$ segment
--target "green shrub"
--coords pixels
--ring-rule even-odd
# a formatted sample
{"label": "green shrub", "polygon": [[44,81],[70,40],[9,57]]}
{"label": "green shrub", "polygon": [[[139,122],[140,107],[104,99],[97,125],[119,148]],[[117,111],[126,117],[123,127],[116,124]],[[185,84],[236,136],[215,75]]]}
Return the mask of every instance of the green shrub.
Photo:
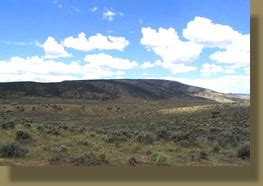
{"label": "green shrub", "polygon": [[86,129],[85,127],[79,127],[75,130],[79,133],[83,133]]}
{"label": "green shrub", "polygon": [[128,140],[127,136],[124,135],[120,132],[112,132],[109,134],[108,135],[105,141],[108,143],[115,143],[126,142]]}
{"label": "green shrub", "polygon": [[31,128],[32,127],[31,124],[27,123],[23,123],[23,125],[27,128]]}
{"label": "green shrub", "polygon": [[85,146],[90,146],[90,142],[87,140],[85,140],[80,143]]}
{"label": "green shrub", "polygon": [[213,147],[212,152],[215,153],[219,153],[220,149],[220,146],[217,144]]}
{"label": "green shrub", "polygon": [[156,131],[156,139],[159,140],[163,140],[161,139],[168,140],[169,140],[171,135],[167,129],[163,129]]}
{"label": "green shrub", "polygon": [[73,126],[69,126],[68,129],[68,131],[73,132],[77,131],[75,130],[77,129]]}
{"label": "green shrub", "polygon": [[168,165],[167,160],[168,160],[167,157],[161,154],[157,153],[152,153],[150,156],[150,160],[154,165],[159,166],[166,166]]}
{"label": "green shrub", "polygon": [[237,157],[243,159],[249,159],[250,157],[250,144],[248,143],[246,144],[245,144],[239,147],[237,153]]}
{"label": "green shrub", "polygon": [[148,132],[144,133],[140,133],[140,134],[136,136],[136,140],[141,143],[146,144],[144,145],[152,144],[155,140],[154,136],[150,133],[146,133]]}
{"label": "green shrub", "polygon": [[16,134],[16,138],[15,139],[20,142],[22,142],[29,141],[31,138],[31,136],[28,132],[24,131],[17,131]]}
{"label": "green shrub", "polygon": [[68,149],[62,146],[63,147],[57,147],[53,149],[52,149],[51,153],[51,157],[49,159],[49,163],[52,164],[60,164],[64,162],[68,157]]}
{"label": "green shrub", "polygon": [[215,111],[211,113],[211,117],[214,118],[218,118],[219,117],[221,113],[219,111]]}
{"label": "green shrub", "polygon": [[62,128],[62,129],[67,130],[68,130],[69,127],[67,125],[63,125]]}
{"label": "green shrub", "polygon": [[18,143],[13,142],[3,145],[0,146],[0,157],[12,158],[13,157],[24,157],[25,155],[28,151],[28,150],[22,148]]}
{"label": "green shrub", "polygon": [[221,132],[222,130],[221,129],[216,127],[211,127],[213,128],[210,128],[209,132],[215,134],[217,134]]}
{"label": "green shrub", "polygon": [[197,131],[193,130],[191,130],[187,131],[177,132],[175,136],[174,137],[174,141],[178,144],[184,146],[193,146],[197,145],[197,140],[198,134],[197,136]]}
{"label": "green shrub", "polygon": [[207,160],[208,160],[208,155],[205,151],[201,151],[199,155],[200,159]]}
{"label": "green shrub", "polygon": [[136,166],[138,162],[136,158],[135,157],[131,157],[130,159],[129,157],[128,164],[131,166]]}
{"label": "green shrub", "polygon": [[85,153],[85,154],[78,157],[74,157],[70,158],[70,163],[75,166],[91,166],[104,165],[110,163],[106,159],[105,155],[101,155],[100,157],[97,157],[91,152],[87,153]]}
{"label": "green shrub", "polygon": [[220,133],[217,137],[217,140],[220,145],[220,146],[224,147],[224,148],[229,146],[232,147],[237,147],[239,142],[240,142],[240,137],[239,139],[238,134],[234,134],[228,131],[229,132],[224,132]]}
{"label": "green shrub", "polygon": [[7,122],[3,124],[2,125],[2,129],[6,129],[4,130],[10,129],[14,129],[15,127],[15,123],[11,121]]}
{"label": "green shrub", "polygon": [[58,128],[56,127],[54,128],[50,128],[50,129],[46,131],[46,133],[51,134],[56,136],[60,135],[60,132]]}
{"label": "green shrub", "polygon": [[43,134],[47,132],[45,127],[43,126],[37,126],[37,130],[41,133]]}

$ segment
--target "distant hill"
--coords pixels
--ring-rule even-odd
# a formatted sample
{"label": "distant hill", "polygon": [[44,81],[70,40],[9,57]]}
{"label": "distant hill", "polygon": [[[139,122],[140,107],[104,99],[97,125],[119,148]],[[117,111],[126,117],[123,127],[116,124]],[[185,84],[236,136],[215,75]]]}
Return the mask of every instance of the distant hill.
{"label": "distant hill", "polygon": [[250,99],[250,94],[239,93],[235,93],[230,95],[233,96],[243,99]]}
{"label": "distant hill", "polygon": [[102,100],[113,100],[117,99],[134,100],[171,100],[195,102],[203,101],[214,102],[214,101],[221,102],[230,102],[238,100],[237,96],[217,92],[203,88],[188,85],[175,81],[148,79],[116,79],[112,80],[88,80],[66,81],[54,83],[24,82],[18,82],[0,83],[0,98],[11,97],[55,97],[73,99]]}

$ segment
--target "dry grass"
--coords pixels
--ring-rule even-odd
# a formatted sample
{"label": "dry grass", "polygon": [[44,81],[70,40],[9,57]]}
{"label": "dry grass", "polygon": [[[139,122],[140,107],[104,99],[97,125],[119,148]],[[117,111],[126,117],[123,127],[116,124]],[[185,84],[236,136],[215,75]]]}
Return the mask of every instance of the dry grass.
{"label": "dry grass", "polygon": [[211,104],[199,103],[176,103],[167,101],[157,102],[147,102],[143,101],[133,102],[116,101],[102,102],[93,102],[81,100],[42,99],[25,98],[9,100],[0,100],[0,152],[2,146],[12,142],[18,143],[21,148],[28,151],[23,157],[0,157],[0,165],[31,165],[35,166],[52,165],[57,165],[61,166],[74,165],[100,166],[105,165],[120,166],[124,165],[137,166],[192,166],[217,165],[238,166],[249,165],[249,143],[250,139],[249,124],[249,117],[250,107],[248,102],[238,103]]}

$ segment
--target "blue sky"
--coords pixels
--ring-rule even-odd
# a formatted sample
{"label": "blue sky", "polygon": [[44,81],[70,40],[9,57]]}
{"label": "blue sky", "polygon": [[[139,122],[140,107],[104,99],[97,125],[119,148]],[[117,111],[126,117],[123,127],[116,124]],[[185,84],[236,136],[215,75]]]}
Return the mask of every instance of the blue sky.
{"label": "blue sky", "polygon": [[140,1],[130,0],[52,0],[2,0],[0,8],[0,82],[19,81],[39,81],[44,82],[80,79],[148,78],[174,80],[223,92],[242,93],[249,93],[250,89],[250,46],[250,6],[248,0],[230,0],[226,1],[216,0],[168,0],[156,1],[144,0]]}

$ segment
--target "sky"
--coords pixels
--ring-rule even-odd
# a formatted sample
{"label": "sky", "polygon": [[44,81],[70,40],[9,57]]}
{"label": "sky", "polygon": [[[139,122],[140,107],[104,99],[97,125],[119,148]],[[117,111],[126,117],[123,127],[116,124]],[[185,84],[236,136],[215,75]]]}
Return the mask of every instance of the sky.
{"label": "sky", "polygon": [[187,84],[206,88],[225,93],[250,93],[250,0],[153,0],[43,0],[2,0],[0,9],[0,82],[26,81],[49,82],[57,82],[65,80],[96,79],[162,79],[178,81]]}

